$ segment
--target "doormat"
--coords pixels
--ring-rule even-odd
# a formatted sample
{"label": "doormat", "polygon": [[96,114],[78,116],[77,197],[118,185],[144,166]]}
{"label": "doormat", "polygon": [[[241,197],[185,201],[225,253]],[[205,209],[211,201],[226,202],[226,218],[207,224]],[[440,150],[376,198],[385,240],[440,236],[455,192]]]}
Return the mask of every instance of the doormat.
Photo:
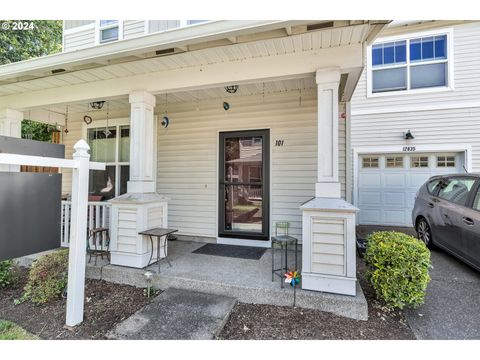
{"label": "doormat", "polygon": [[193,253],[209,255],[220,256],[253,260],[259,260],[267,250],[266,248],[246,246],[229,245],[221,244],[211,244],[209,243],[193,251]]}

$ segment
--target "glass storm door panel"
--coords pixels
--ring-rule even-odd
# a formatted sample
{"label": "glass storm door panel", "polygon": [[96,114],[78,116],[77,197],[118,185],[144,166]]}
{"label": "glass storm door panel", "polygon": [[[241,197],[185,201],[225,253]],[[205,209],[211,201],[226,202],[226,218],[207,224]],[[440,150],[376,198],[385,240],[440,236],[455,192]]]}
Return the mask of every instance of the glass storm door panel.
{"label": "glass storm door panel", "polygon": [[220,133],[219,186],[219,237],[232,237],[261,240],[268,240],[269,208],[269,191],[268,187],[269,181],[268,177],[269,171],[269,130],[256,130],[254,131],[224,132]]}

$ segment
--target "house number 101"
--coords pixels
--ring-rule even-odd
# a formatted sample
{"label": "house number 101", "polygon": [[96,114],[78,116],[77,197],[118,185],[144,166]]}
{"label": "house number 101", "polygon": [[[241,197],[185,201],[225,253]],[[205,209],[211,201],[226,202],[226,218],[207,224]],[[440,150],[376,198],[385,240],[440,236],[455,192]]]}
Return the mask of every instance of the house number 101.
{"label": "house number 101", "polygon": [[283,146],[284,144],[284,140],[276,140],[275,142],[275,146]]}

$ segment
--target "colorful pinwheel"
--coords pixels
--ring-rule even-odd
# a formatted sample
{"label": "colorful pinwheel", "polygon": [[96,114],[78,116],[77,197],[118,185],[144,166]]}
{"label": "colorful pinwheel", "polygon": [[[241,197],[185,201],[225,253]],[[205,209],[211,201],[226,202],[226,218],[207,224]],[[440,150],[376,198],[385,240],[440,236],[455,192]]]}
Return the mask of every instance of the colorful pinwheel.
{"label": "colorful pinwheel", "polygon": [[299,284],[300,282],[300,276],[299,272],[295,271],[287,271],[285,274],[285,283],[289,283],[292,287]]}
{"label": "colorful pinwheel", "polygon": [[293,288],[294,292],[294,298],[293,305],[295,308],[296,302],[296,284],[297,286],[300,282],[300,274],[298,271],[294,270],[295,271],[287,271],[285,274],[285,282],[290,284]]}

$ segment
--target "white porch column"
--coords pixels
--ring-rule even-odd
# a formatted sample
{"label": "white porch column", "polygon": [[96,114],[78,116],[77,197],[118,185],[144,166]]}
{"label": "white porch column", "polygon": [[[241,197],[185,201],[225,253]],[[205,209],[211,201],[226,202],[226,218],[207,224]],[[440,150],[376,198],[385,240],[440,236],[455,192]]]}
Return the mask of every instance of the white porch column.
{"label": "white porch column", "polygon": [[[111,234],[111,264],[140,268],[147,265],[150,258],[152,248],[149,237],[137,234],[140,232],[155,227],[167,227],[168,211],[168,203],[166,198],[156,193],[156,151],[157,131],[156,120],[154,114],[155,96],[145,91],[133,91],[129,96],[131,107],[130,132],[130,179],[127,184],[127,193],[111,200],[112,206],[112,215],[110,228]],[[155,242],[152,260],[156,260]],[[160,256],[165,257],[162,247]]]}
{"label": "white porch column", "polygon": [[302,236],[303,243],[302,250],[302,288],[304,289],[356,296],[356,268],[355,253],[356,249],[355,232],[355,214],[359,210],[341,198],[341,185],[339,181],[338,164],[339,157],[338,144],[338,91],[341,73],[339,68],[317,70],[316,79],[318,90],[318,149],[317,180],[315,190],[315,198],[301,206],[303,227]]}
{"label": "white porch column", "polygon": [[157,137],[154,116],[154,108],[156,101],[155,96],[145,91],[137,91],[130,93],[129,100],[131,107],[130,134],[130,180],[127,185],[128,192],[133,193],[144,193],[155,192],[155,158],[155,144]]}
{"label": "white porch column", "polygon": [[[0,135],[21,138],[21,123],[23,119],[23,112],[7,108],[3,108],[5,109],[0,109]],[[16,165],[0,165],[0,171],[7,171],[16,172],[20,171],[20,166]]]}
{"label": "white porch column", "polygon": [[341,188],[338,173],[338,91],[341,73],[339,69],[327,69],[325,70],[318,70],[316,74],[317,91],[318,123],[318,159],[316,193],[316,197],[330,197],[341,198]]}

